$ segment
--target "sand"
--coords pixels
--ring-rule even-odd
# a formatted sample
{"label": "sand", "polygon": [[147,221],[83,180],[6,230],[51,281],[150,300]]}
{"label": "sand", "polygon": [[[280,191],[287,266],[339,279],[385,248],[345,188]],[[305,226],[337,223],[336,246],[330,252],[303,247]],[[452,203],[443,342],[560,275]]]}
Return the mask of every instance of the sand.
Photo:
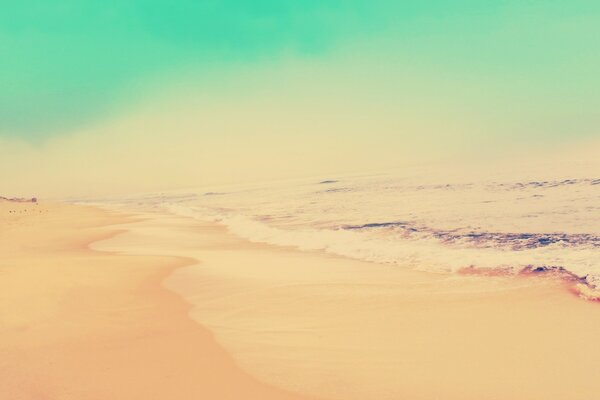
{"label": "sand", "polygon": [[427,273],[249,242],[235,237],[220,226],[186,218],[157,214],[127,216],[91,207],[0,203],[0,398],[15,399],[390,399],[468,399],[555,400],[596,398],[600,390],[600,346],[595,346],[600,333],[600,305],[574,296],[561,282],[551,279],[464,276]]}
{"label": "sand", "polygon": [[42,204],[0,202],[0,398],[13,400],[28,399],[78,399],[304,399],[262,383],[241,370],[227,353],[215,342],[211,333],[189,318],[189,305],[179,296],[165,289],[160,283],[175,269],[191,262],[183,258],[152,256],[130,256],[96,252],[88,248],[89,243],[111,237],[119,233],[111,224],[127,222],[130,218],[89,207]]}
{"label": "sand", "polygon": [[240,366],[263,381],[291,390],[331,399],[425,399],[466,400],[470,399],[553,400],[596,398],[600,390],[600,347],[595,345],[600,333],[600,304],[580,299],[568,290],[568,284],[551,278],[531,277],[490,277],[435,274],[357,261],[329,255],[248,242],[229,234],[223,227],[179,217],[150,215],[146,221],[128,226],[128,233],[94,244],[101,249],[143,254],[150,250],[159,254],[180,255],[200,260],[195,264],[179,269],[166,281],[167,287],[182,294],[193,304],[192,317],[213,332],[218,342],[231,353]]}

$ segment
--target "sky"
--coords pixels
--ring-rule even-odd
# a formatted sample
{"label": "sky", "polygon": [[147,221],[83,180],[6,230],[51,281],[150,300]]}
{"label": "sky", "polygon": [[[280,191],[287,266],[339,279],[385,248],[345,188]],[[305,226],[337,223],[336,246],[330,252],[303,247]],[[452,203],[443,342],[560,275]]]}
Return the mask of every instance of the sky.
{"label": "sky", "polygon": [[21,194],[63,195],[137,191],[240,181],[358,171],[400,166],[405,163],[450,162],[458,158],[506,155],[530,149],[543,152],[588,142],[600,136],[600,2],[587,0],[503,1],[443,0],[426,1],[338,0],[251,0],[170,1],[162,0],[103,1],[59,0],[53,2],[33,1],[3,3],[0,26],[0,191]]}

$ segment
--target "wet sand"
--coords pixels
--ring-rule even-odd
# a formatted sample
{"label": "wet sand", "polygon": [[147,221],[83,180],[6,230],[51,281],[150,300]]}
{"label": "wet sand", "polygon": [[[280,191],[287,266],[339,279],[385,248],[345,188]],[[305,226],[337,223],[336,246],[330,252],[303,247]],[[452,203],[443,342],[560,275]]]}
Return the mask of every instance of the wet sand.
{"label": "wet sand", "polygon": [[287,389],[331,399],[513,399],[590,399],[600,393],[600,347],[595,345],[600,333],[600,304],[579,299],[560,280],[537,277],[488,277],[435,274],[357,261],[323,254],[248,242],[232,235],[220,226],[175,216],[149,215],[147,221],[127,226],[129,232],[95,244],[96,248],[133,254],[182,255],[199,261],[178,270],[165,282],[167,287],[183,295],[193,306],[190,316],[214,333],[217,340],[244,370],[263,381]]}

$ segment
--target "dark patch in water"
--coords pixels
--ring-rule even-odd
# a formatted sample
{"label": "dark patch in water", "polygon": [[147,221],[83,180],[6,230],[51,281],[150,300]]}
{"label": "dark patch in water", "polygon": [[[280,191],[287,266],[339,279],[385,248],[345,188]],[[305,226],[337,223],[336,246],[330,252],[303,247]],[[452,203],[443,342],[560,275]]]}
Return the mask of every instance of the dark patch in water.
{"label": "dark patch in water", "polygon": [[444,231],[433,231],[432,235],[441,241],[447,243],[452,243],[466,240],[478,247],[507,247],[513,250],[520,250],[531,249],[548,246],[554,244],[559,244],[568,247],[572,247],[584,245],[590,245],[593,247],[600,247],[600,236],[588,234],[548,233],[513,233],[491,232],[479,232],[459,233]]}
{"label": "dark patch in water", "polygon": [[530,265],[513,267],[481,268],[471,265],[471,266],[463,268],[458,271],[459,274],[468,275],[497,276],[512,276],[535,277],[544,277],[552,279],[557,279],[564,282],[568,287],[569,291],[575,295],[587,301],[600,302],[600,292],[597,285],[588,280],[589,275],[583,276],[579,276],[572,272],[568,271],[565,267],[548,265]]}
{"label": "dark patch in water", "polygon": [[561,266],[555,266],[541,265],[537,266],[531,265],[521,268],[518,274],[528,276],[545,276],[557,278],[569,284],[571,288],[578,296],[583,297],[581,292],[575,288],[578,284],[593,290],[597,288],[587,280],[587,276],[579,276],[572,272]]}
{"label": "dark patch in water", "polygon": [[404,227],[408,226],[408,222],[396,221],[394,222],[371,223],[370,223],[358,225],[346,225],[342,227],[342,229],[351,230],[356,230],[368,228],[394,227]]}
{"label": "dark patch in water", "polygon": [[592,287],[587,280],[585,276],[581,277],[569,271],[565,268],[561,266],[545,265],[530,265],[513,267],[479,268],[473,265],[463,268],[458,271],[460,274],[471,275],[500,276],[518,275],[531,276],[553,276],[572,283],[580,283]]}
{"label": "dark patch in water", "polygon": [[511,189],[517,189],[540,188],[554,188],[564,186],[579,184],[585,184],[596,185],[600,184],[600,179],[586,179],[569,179],[550,181],[532,181],[528,182],[506,183],[502,183],[497,186],[503,187],[507,187]]}
{"label": "dark patch in water", "polygon": [[470,183],[468,184],[438,184],[424,185],[420,185],[413,187],[411,187],[415,190],[462,190],[460,189],[465,190],[473,187],[475,185]]}
{"label": "dark patch in water", "polygon": [[348,192],[352,190],[348,188],[332,188],[323,191],[320,193],[329,193],[344,192]]}
{"label": "dark patch in water", "polygon": [[376,222],[357,225],[344,225],[339,228],[346,230],[380,229],[387,228],[403,234],[404,236],[419,235],[415,238],[430,237],[446,244],[469,244],[474,247],[485,248],[508,248],[515,251],[544,247],[555,244],[567,247],[585,246],[600,247],[600,236],[583,233],[579,234],[561,233],[516,233],[473,231],[465,231],[460,229],[450,230],[438,230],[404,221],[392,221],[388,222]]}

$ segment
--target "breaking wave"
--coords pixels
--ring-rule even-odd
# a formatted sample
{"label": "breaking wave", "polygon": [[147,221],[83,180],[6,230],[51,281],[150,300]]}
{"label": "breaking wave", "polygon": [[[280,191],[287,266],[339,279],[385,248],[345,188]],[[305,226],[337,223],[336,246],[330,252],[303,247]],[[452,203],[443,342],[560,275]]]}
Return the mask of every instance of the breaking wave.
{"label": "breaking wave", "polygon": [[165,208],[179,215],[222,223],[233,233],[252,241],[319,251],[364,260],[429,271],[488,274],[504,273],[559,276],[572,282],[581,296],[592,300],[598,299],[596,287],[600,288],[600,179],[583,177],[548,180],[448,182],[426,182],[418,177],[411,179],[385,176],[348,179],[338,178],[258,187],[203,189],[193,193],[151,195],[127,201]]}

